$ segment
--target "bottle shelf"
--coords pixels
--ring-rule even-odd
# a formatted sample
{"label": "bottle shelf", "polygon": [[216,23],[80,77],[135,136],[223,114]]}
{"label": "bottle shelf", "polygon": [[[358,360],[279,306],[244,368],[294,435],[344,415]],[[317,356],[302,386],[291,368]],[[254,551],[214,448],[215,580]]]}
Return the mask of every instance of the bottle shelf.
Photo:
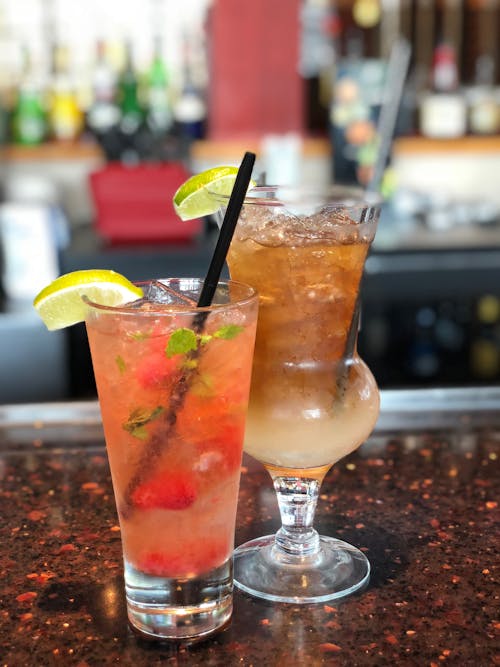
{"label": "bottle shelf", "polygon": [[34,161],[38,162],[51,161],[75,161],[98,160],[102,159],[103,155],[101,150],[97,144],[91,141],[80,141],[76,142],[46,142],[42,144],[33,146],[9,145],[5,147],[2,152],[2,158],[4,162],[13,162]]}
{"label": "bottle shelf", "polygon": [[[419,136],[397,138],[394,143],[394,155],[436,153],[491,154],[500,153],[500,135],[493,136],[467,136],[456,139],[432,139]],[[103,154],[99,146],[91,141],[81,141],[77,142],[49,142],[34,146],[7,145],[2,152],[3,161],[46,161],[103,159]],[[261,143],[257,140],[247,141],[238,139],[223,141],[206,139],[193,142],[190,155],[195,159],[215,159],[219,156],[239,158],[244,150],[260,151]],[[303,152],[305,156],[325,157],[331,153],[331,145],[327,139],[304,137]]]}
{"label": "bottle shelf", "polygon": [[484,154],[500,153],[500,135],[476,136],[469,135],[463,137],[451,139],[432,139],[419,136],[411,137],[399,137],[394,143],[394,154],[398,155],[409,154],[441,153]]}
{"label": "bottle shelf", "polygon": [[[191,157],[196,160],[213,160],[222,155],[227,159],[239,160],[245,151],[252,151],[258,154],[262,151],[262,142],[258,139],[243,139],[235,138],[233,139],[216,140],[206,139],[196,141],[192,144],[191,151]],[[306,157],[328,157],[331,153],[331,145],[328,139],[320,137],[308,137],[306,136],[302,138],[302,154]]]}

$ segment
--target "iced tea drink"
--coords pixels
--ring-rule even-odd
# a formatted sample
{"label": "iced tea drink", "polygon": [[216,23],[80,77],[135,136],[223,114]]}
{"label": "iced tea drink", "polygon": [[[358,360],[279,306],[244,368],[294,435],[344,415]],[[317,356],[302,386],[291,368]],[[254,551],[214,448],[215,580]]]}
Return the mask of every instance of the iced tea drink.
{"label": "iced tea drink", "polygon": [[204,310],[195,308],[201,280],[181,279],[143,285],[145,298],[127,306],[112,308],[90,304],[86,322],[121,530],[128,612],[132,625],[147,636],[163,638],[202,637],[227,622],[232,610],[232,554],[242,451],[257,314],[257,298],[253,289],[235,282],[220,283],[213,304]]}
{"label": "iced tea drink", "polygon": [[378,415],[379,395],[372,374],[348,343],[352,329],[361,279],[367,254],[376,229],[376,218],[357,219],[365,208],[354,205],[346,211],[346,202],[310,210],[301,202],[299,207],[278,205],[275,190],[253,189],[240,217],[228,256],[231,277],[253,285],[260,294],[260,308],[245,449],[258,460],[276,467],[301,468],[328,467],[360,445],[373,428]]}
{"label": "iced tea drink", "polygon": [[231,277],[249,283],[258,290],[260,305],[245,442],[246,451],[265,465],[273,480],[283,524],[276,534],[261,537],[239,546],[234,553],[235,583],[245,592],[271,601],[301,603],[322,602],[344,597],[367,584],[371,566],[362,551],[334,537],[319,535],[312,525],[321,482],[332,465],[360,445],[372,431],[379,413],[379,393],[373,376],[356,351],[360,283],[368,250],[374,237],[380,210],[379,198],[360,191],[332,189],[317,191],[298,188],[260,187],[248,191],[227,258]]}

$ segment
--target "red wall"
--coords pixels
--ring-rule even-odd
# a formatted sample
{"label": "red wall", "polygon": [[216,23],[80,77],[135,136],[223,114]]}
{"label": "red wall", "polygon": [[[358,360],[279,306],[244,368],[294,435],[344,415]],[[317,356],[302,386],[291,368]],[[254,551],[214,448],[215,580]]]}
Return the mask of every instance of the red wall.
{"label": "red wall", "polygon": [[303,82],[298,73],[299,47],[299,28],[301,0],[214,0],[208,23],[210,69],[208,138],[213,139],[225,139],[243,137],[260,137],[267,133],[303,132],[304,126]]}

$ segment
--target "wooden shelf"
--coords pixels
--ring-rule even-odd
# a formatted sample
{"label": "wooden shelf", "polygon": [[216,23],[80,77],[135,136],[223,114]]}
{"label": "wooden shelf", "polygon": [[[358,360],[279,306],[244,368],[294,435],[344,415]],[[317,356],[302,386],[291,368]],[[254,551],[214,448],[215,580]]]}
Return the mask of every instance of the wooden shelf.
{"label": "wooden shelf", "polygon": [[[191,153],[193,159],[200,160],[211,160],[223,156],[227,159],[240,159],[242,155],[245,151],[251,151],[256,153],[257,155],[262,152],[262,141],[255,138],[237,138],[229,140],[213,140],[207,139],[194,142],[192,146]],[[331,145],[328,139],[320,137],[303,137],[302,142],[302,153],[304,157],[328,157],[331,153]]]}
{"label": "wooden shelf", "polygon": [[[431,139],[419,136],[397,138],[394,143],[394,155],[467,153],[484,154],[500,153],[500,135],[493,136],[468,136],[456,139]],[[50,142],[35,146],[24,146],[10,145],[3,148],[1,154],[3,160],[15,162],[32,161],[79,161],[104,159],[100,147],[90,141],[83,142],[64,143]],[[190,155],[195,159],[209,160],[223,156],[227,159],[231,158],[238,159],[246,149],[260,154],[263,143],[257,139],[236,138],[232,140],[200,140],[193,143]],[[304,137],[302,150],[305,157],[328,157],[332,149],[329,140],[325,138]]]}
{"label": "wooden shelf", "polygon": [[395,140],[394,145],[394,155],[410,154],[453,153],[479,153],[483,154],[500,153],[500,135],[494,135],[492,136],[467,136],[455,139],[432,139],[419,136],[411,137],[401,137]]}
{"label": "wooden shelf", "polygon": [[[100,159],[104,156],[98,145],[90,142],[78,142],[64,143],[50,142],[35,146],[7,145],[2,151],[2,156],[5,161],[55,161]],[[191,151],[192,157],[196,159],[210,159],[221,155],[239,158],[245,150],[260,152],[262,144],[260,140],[236,138],[232,140],[200,140],[193,143]],[[329,140],[322,138],[304,137],[303,142],[303,154],[308,157],[321,156],[328,156],[331,150]]]}
{"label": "wooden shelf", "polygon": [[87,142],[82,141],[78,142],[49,142],[34,146],[8,145],[2,151],[2,157],[4,161],[16,162],[31,161],[74,161],[97,160],[104,158],[102,152],[96,144],[90,141]]}

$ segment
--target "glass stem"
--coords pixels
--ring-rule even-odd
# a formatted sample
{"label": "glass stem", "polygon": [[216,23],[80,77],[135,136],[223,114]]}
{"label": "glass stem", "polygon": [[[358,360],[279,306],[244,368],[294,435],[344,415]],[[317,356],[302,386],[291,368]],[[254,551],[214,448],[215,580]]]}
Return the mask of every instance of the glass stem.
{"label": "glass stem", "polygon": [[295,557],[304,557],[313,556],[319,552],[320,540],[318,533],[313,527],[315,513],[321,482],[317,479],[297,477],[289,477],[273,476],[273,481],[277,496],[281,516],[282,526],[276,534],[275,548],[282,556]]}

